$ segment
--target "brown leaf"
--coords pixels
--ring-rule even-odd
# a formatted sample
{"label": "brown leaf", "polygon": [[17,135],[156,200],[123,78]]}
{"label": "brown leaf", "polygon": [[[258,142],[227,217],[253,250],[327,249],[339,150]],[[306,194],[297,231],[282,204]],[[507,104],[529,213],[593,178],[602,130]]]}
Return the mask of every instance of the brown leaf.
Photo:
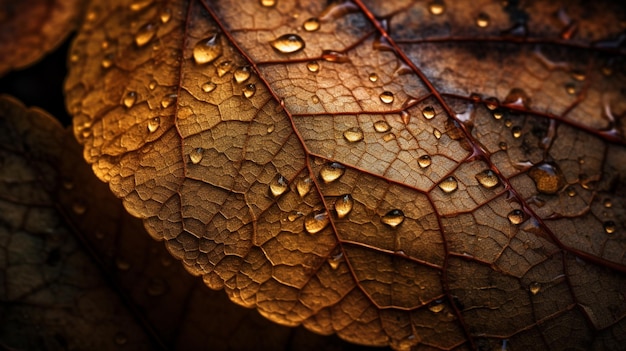
{"label": "brown leaf", "polygon": [[99,14],[83,28],[72,49],[84,59],[73,64],[66,86],[68,107],[74,116],[74,130],[96,172],[157,240],[165,240],[170,252],[214,289],[224,288],[233,302],[258,309],[267,318],[285,325],[302,325],[321,334],[336,333],[346,340],[369,345],[390,345],[396,349],[457,348],[566,349],[572,347],[615,350],[626,338],[624,207],[626,154],[622,119],[626,110],[623,37],[624,5],[606,1],[590,5],[483,1],[479,3],[359,1],[329,4],[280,1],[210,2],[180,0],[174,3],[151,2],[136,12],[123,1],[95,2],[91,10]]}

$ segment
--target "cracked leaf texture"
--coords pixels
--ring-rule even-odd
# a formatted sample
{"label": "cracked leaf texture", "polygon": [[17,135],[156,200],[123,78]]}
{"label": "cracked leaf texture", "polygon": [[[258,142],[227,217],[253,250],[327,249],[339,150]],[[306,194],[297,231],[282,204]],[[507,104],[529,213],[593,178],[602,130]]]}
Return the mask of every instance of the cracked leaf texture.
{"label": "cracked leaf texture", "polygon": [[150,234],[211,288],[224,289],[232,300],[284,325],[300,325],[322,334],[336,333],[345,340],[368,345],[389,345],[397,349],[617,349],[626,339],[625,175],[626,155],[623,118],[626,110],[624,53],[625,5],[604,0],[592,4],[531,1],[362,1],[329,3],[298,1],[182,1],[94,2],[71,51],[83,59],[71,64],[66,87],[68,108],[74,116],[74,129],[96,174],[108,183],[130,213],[142,219]]}

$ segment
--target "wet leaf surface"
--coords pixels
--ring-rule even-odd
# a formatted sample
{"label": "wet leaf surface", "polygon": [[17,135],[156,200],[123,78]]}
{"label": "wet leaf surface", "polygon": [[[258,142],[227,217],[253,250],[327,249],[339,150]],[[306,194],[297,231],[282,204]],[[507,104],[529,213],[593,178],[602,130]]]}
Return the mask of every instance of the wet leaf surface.
{"label": "wet leaf surface", "polygon": [[74,116],[74,133],[83,145],[85,158],[156,240],[164,240],[170,253],[213,289],[223,289],[237,304],[256,308],[268,319],[369,345],[389,345],[397,349],[616,349],[626,338],[624,208],[626,161],[623,119],[626,110],[624,64],[624,5],[608,1],[586,4],[484,1],[479,3],[359,1],[330,3],[279,1],[214,2],[184,1],[144,1],[139,8],[122,1],[94,2],[71,52],[82,58],[71,64],[66,88],[68,109]]}

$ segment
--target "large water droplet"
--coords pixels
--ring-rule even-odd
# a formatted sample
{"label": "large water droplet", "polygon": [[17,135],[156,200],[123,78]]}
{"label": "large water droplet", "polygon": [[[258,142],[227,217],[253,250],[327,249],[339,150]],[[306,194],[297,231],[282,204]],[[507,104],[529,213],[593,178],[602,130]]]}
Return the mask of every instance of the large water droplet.
{"label": "large water droplet", "polygon": [[251,75],[251,71],[249,66],[243,66],[245,67],[240,67],[236,69],[233,75],[234,80],[238,83],[242,83],[249,79]]}
{"label": "large water droplet", "polygon": [[315,212],[311,213],[305,217],[304,222],[304,229],[310,234],[316,234],[318,233],[327,227],[330,221],[327,212],[323,211],[319,212]]}
{"label": "large water droplet", "polygon": [[145,45],[150,42],[155,35],[156,33],[156,27],[153,23],[148,23],[141,27],[135,36],[135,42],[138,47],[141,47]]}
{"label": "large water droplet", "polygon": [[428,6],[429,12],[433,15],[442,15],[445,11],[445,4],[440,0],[433,0]]}
{"label": "large water droplet", "polygon": [[319,72],[320,68],[320,66],[318,62],[316,61],[309,61],[306,65],[308,70],[311,72],[315,73]]}
{"label": "large water droplet", "polygon": [[122,103],[123,101],[123,105],[127,108],[131,108],[135,103],[137,98],[137,96],[136,92],[132,91],[129,91],[124,97]]}
{"label": "large water droplet", "polygon": [[353,127],[344,131],[343,136],[347,141],[352,143],[360,141],[364,139],[364,134],[360,127]]}
{"label": "large water droplet", "polygon": [[552,163],[542,162],[532,167],[528,173],[535,183],[538,191],[545,194],[556,194],[565,184],[565,179],[560,169],[557,165]]}
{"label": "large water droplet", "polygon": [[530,104],[530,99],[524,90],[517,88],[513,88],[506,97],[503,103],[504,105],[520,108],[528,108]]}
{"label": "large water droplet", "polygon": [[304,177],[306,178],[299,178],[296,184],[296,189],[298,193],[299,196],[302,197],[306,196],[310,191],[311,190],[313,185],[313,181],[308,177]]}
{"label": "large water droplet", "polygon": [[167,292],[168,288],[168,286],[166,282],[162,279],[158,278],[153,278],[149,280],[146,292],[150,296],[154,296],[154,297],[163,295]]}
{"label": "large water droplet", "polygon": [[535,282],[534,282],[529,285],[529,290],[533,296],[540,292],[541,286],[539,283]]}
{"label": "large water droplet", "polygon": [[201,87],[202,90],[206,93],[212,92],[212,91],[216,89],[217,85],[215,83],[211,82],[205,82]]}
{"label": "large water droplet", "polygon": [[303,29],[306,31],[311,32],[319,30],[320,26],[320,21],[316,18],[312,17],[314,18],[310,18],[303,23]]}
{"label": "large water droplet", "polygon": [[385,215],[381,217],[381,222],[386,225],[392,228],[395,228],[401,224],[402,224],[405,218],[404,214],[401,210],[397,209],[393,209],[385,214]]}
{"label": "large water droplet", "polygon": [[200,163],[203,157],[204,153],[204,149],[202,148],[195,148],[189,153],[190,160],[193,164],[197,164]]}
{"label": "large water droplet", "polygon": [[418,158],[418,164],[420,168],[427,168],[431,165],[432,161],[432,158],[428,155],[423,155]]}
{"label": "large water droplet", "polygon": [[488,26],[490,22],[490,17],[486,14],[482,12],[480,13],[479,13],[476,19],[476,25],[481,28],[484,28]]}
{"label": "large water droplet", "polygon": [[246,84],[242,90],[243,95],[247,98],[251,98],[255,95],[256,91],[256,87],[255,84]]}
{"label": "large water droplet", "polygon": [[390,104],[394,101],[394,97],[393,93],[388,91],[385,91],[381,93],[379,97],[382,102],[386,104]]}
{"label": "large water droplet", "polygon": [[272,7],[276,6],[277,0],[260,0],[260,2],[261,6],[266,7]]}
{"label": "large water droplet", "polygon": [[435,117],[435,109],[431,106],[426,106],[422,111],[423,116],[427,119],[429,120]]}
{"label": "large water droplet", "polygon": [[338,218],[340,218],[340,219],[345,217],[351,212],[353,207],[354,201],[351,195],[347,194],[343,196],[336,200],[334,207]]}
{"label": "large water droplet", "polygon": [[341,177],[345,172],[345,168],[342,164],[335,162],[331,162],[323,165],[321,168],[319,173],[321,178],[325,183],[329,183],[335,181]]}
{"label": "large water droplet", "polygon": [[374,122],[373,126],[374,126],[375,131],[381,133],[388,132],[391,128],[389,124],[385,121],[384,120],[380,120],[375,122]]}
{"label": "large water droplet", "polygon": [[305,43],[303,39],[299,35],[295,34],[285,34],[271,41],[270,40],[270,45],[277,51],[284,54],[289,54],[297,52],[305,48]]}
{"label": "large water droplet", "polygon": [[488,189],[494,188],[495,187],[499,185],[499,179],[495,172],[494,173],[491,169],[487,169],[475,175],[475,177],[479,183],[480,184],[484,187]]}
{"label": "large water droplet", "polygon": [[446,193],[451,193],[457,190],[458,186],[458,182],[455,177],[451,176],[450,176],[439,183],[439,188]]}
{"label": "large water droplet", "polygon": [[519,209],[515,209],[510,212],[507,216],[509,220],[512,224],[517,225],[521,224],[525,219],[525,215],[523,211]]}
{"label": "large water droplet", "polygon": [[274,197],[277,197],[283,194],[288,188],[288,183],[286,179],[281,175],[279,174],[273,178],[269,185],[270,194]]}
{"label": "large water droplet", "polygon": [[156,131],[159,128],[160,124],[160,117],[154,117],[148,121],[147,128],[150,133],[152,133]]}
{"label": "large water droplet", "polygon": [[220,40],[219,35],[216,33],[198,42],[194,47],[193,51],[193,55],[194,59],[197,64],[205,64],[213,62],[216,59],[222,54],[222,46]]}
{"label": "large water droplet", "polygon": [[614,221],[607,221],[603,223],[603,225],[604,229],[607,234],[613,234],[616,230],[616,225]]}

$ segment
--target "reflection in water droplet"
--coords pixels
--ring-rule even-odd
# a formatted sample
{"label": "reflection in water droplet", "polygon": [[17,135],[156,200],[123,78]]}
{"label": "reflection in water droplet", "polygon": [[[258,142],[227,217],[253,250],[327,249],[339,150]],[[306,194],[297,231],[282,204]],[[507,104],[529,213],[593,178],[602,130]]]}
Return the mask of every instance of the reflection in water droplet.
{"label": "reflection in water droplet", "polygon": [[529,285],[529,291],[530,291],[532,295],[536,295],[540,290],[541,289],[541,285],[539,283],[535,282],[534,282]]}
{"label": "reflection in water droplet", "polygon": [[480,184],[484,187],[488,189],[494,188],[495,187],[499,185],[499,179],[495,172],[494,173],[491,169],[487,169],[475,175],[475,177]]}
{"label": "reflection in water droplet", "polygon": [[371,73],[370,72],[369,77],[368,77],[371,82],[376,82],[378,79],[378,75],[375,73]]}
{"label": "reflection in water droplet", "polygon": [[122,332],[119,332],[115,334],[114,340],[117,345],[124,345],[128,342],[128,338],[126,334]]}
{"label": "reflection in water droplet", "polygon": [[193,164],[197,164],[201,162],[202,158],[203,158],[204,150],[203,148],[195,148],[189,153],[190,160]]}
{"label": "reflection in water droplet", "polygon": [[354,202],[352,196],[348,194],[345,195],[336,200],[334,207],[338,218],[343,218],[347,216],[352,210]]}
{"label": "reflection in water droplet", "polygon": [[488,26],[490,22],[490,18],[487,14],[480,12],[482,13],[479,13],[476,19],[476,25],[481,28],[484,28]]}
{"label": "reflection in water droplet", "polygon": [[164,24],[170,21],[171,17],[171,10],[169,9],[164,9],[160,14],[160,19],[163,24]]}
{"label": "reflection in water droplet", "polygon": [[260,0],[260,2],[261,6],[266,7],[272,7],[276,6],[277,0]]}
{"label": "reflection in water droplet", "polygon": [[607,234],[613,234],[616,230],[616,225],[614,221],[607,221],[603,223],[603,225],[604,229]]}
{"label": "reflection in water droplet", "polygon": [[147,44],[155,36],[156,32],[156,27],[153,23],[148,23],[141,27],[135,36],[135,42],[138,47],[141,47]]}
{"label": "reflection in water droplet", "polygon": [[388,133],[383,136],[383,141],[388,142],[396,139],[396,138],[395,134],[391,133]]}
{"label": "reflection in water droplet", "polygon": [[510,212],[507,216],[510,222],[515,225],[521,224],[525,219],[525,215],[523,211],[519,209],[515,209]]}
{"label": "reflection in water droplet", "polygon": [[516,126],[512,128],[511,132],[513,137],[516,138],[516,139],[521,137],[522,133],[522,128],[518,126]]}
{"label": "reflection in water droplet", "polygon": [[528,173],[535,183],[538,191],[545,194],[556,194],[565,184],[565,179],[563,174],[557,165],[552,163],[542,162],[532,167]]}
{"label": "reflection in water droplet", "polygon": [[151,119],[148,122],[147,128],[150,133],[154,132],[159,128],[160,124],[160,119],[159,117],[155,117]]}
{"label": "reflection in water droplet", "polygon": [[353,127],[344,131],[343,136],[347,141],[352,143],[360,141],[364,139],[364,134],[360,127]]}
{"label": "reflection in water droplet", "polygon": [[401,210],[397,209],[393,209],[385,214],[385,215],[381,217],[381,222],[386,225],[392,228],[395,228],[401,224],[402,224],[405,218],[404,214]]}
{"label": "reflection in water droplet", "polygon": [[171,94],[164,96],[163,99],[162,98],[161,103],[162,108],[166,108],[170,106],[175,102],[177,98],[177,94]]}
{"label": "reflection in water droplet", "polygon": [[418,158],[418,164],[420,168],[427,168],[431,165],[432,161],[431,157],[428,155],[423,155]]}
{"label": "reflection in water droplet", "polygon": [[389,124],[385,121],[384,120],[380,120],[375,122],[374,122],[373,126],[374,126],[375,131],[381,133],[388,132],[391,128]]}
{"label": "reflection in water droplet", "polygon": [[332,270],[337,270],[340,264],[343,259],[343,253],[340,252],[340,253],[331,257],[327,260]]}
{"label": "reflection in water droplet", "polygon": [[441,312],[444,308],[445,306],[442,300],[436,300],[429,304],[428,308],[431,312],[436,313],[437,313]]}
{"label": "reflection in water droplet", "polygon": [[319,30],[320,26],[320,21],[316,18],[309,18],[309,19],[305,21],[303,25],[303,29],[306,31],[311,32]]}
{"label": "reflection in water droplet", "polygon": [[319,72],[320,68],[320,66],[318,62],[316,61],[309,61],[306,65],[308,70],[311,72],[315,73]]}
{"label": "reflection in water droplet", "polygon": [[316,234],[318,233],[328,226],[329,222],[330,222],[328,214],[324,211],[320,212],[315,212],[311,213],[305,217],[304,222],[304,229],[310,234]]}
{"label": "reflection in water droplet", "polygon": [[281,195],[288,189],[288,185],[287,181],[283,176],[279,174],[273,178],[269,185],[270,194],[274,197],[277,197]]}
{"label": "reflection in water droplet", "polygon": [[309,193],[312,188],[313,184],[311,178],[307,177],[305,178],[299,178],[296,184],[296,189],[300,197],[304,197],[305,196]]}
{"label": "reflection in water droplet", "polygon": [[197,64],[206,64],[212,62],[219,57],[222,53],[222,47],[218,33],[216,33],[198,42],[194,47],[193,51],[193,55],[194,59]]}
{"label": "reflection in water droplet", "polygon": [[212,92],[212,91],[216,89],[217,85],[215,83],[211,82],[205,82],[201,87],[202,90],[206,93]]}
{"label": "reflection in water droplet", "polygon": [[436,139],[440,139],[442,136],[441,130],[440,132],[439,130],[435,128],[433,131],[433,134]]}
{"label": "reflection in water droplet", "polygon": [[247,84],[242,90],[243,94],[246,98],[250,98],[254,96],[256,92],[256,88],[255,84]]}
{"label": "reflection in water droplet", "polygon": [[455,177],[451,176],[439,183],[439,188],[446,193],[451,193],[457,190],[458,186],[458,182]]}
{"label": "reflection in water droplet", "polygon": [[162,279],[158,278],[153,278],[149,280],[146,292],[150,296],[157,297],[155,296],[160,296],[166,293],[168,289],[167,283]]}
{"label": "reflection in water droplet", "polygon": [[135,104],[137,97],[137,96],[136,92],[132,91],[130,91],[124,96],[123,100],[123,104],[126,108],[130,108]]}
{"label": "reflection in water droplet", "polygon": [[380,99],[383,103],[388,104],[392,103],[394,100],[394,94],[388,91],[385,91],[379,95]]}
{"label": "reflection in water droplet", "polygon": [[270,40],[270,45],[277,51],[284,54],[289,54],[297,52],[305,48],[305,43],[303,39],[299,35],[295,34],[285,34],[271,41]]}
{"label": "reflection in water droplet", "polygon": [[426,106],[422,111],[423,116],[427,119],[429,120],[435,117],[435,109],[431,106]]}
{"label": "reflection in water droplet", "polygon": [[245,67],[240,67],[236,69],[233,75],[235,81],[240,84],[244,82],[250,78],[251,74],[250,67],[248,66],[243,66]]}
{"label": "reflection in water droplet", "polygon": [[323,165],[321,168],[319,173],[321,178],[325,183],[329,183],[334,181],[338,179],[343,175],[345,171],[345,167],[341,164],[336,162],[331,162]]}
{"label": "reflection in water droplet", "polygon": [[434,0],[428,5],[429,11],[432,15],[440,15],[444,13],[445,11],[445,4],[440,0]]}

